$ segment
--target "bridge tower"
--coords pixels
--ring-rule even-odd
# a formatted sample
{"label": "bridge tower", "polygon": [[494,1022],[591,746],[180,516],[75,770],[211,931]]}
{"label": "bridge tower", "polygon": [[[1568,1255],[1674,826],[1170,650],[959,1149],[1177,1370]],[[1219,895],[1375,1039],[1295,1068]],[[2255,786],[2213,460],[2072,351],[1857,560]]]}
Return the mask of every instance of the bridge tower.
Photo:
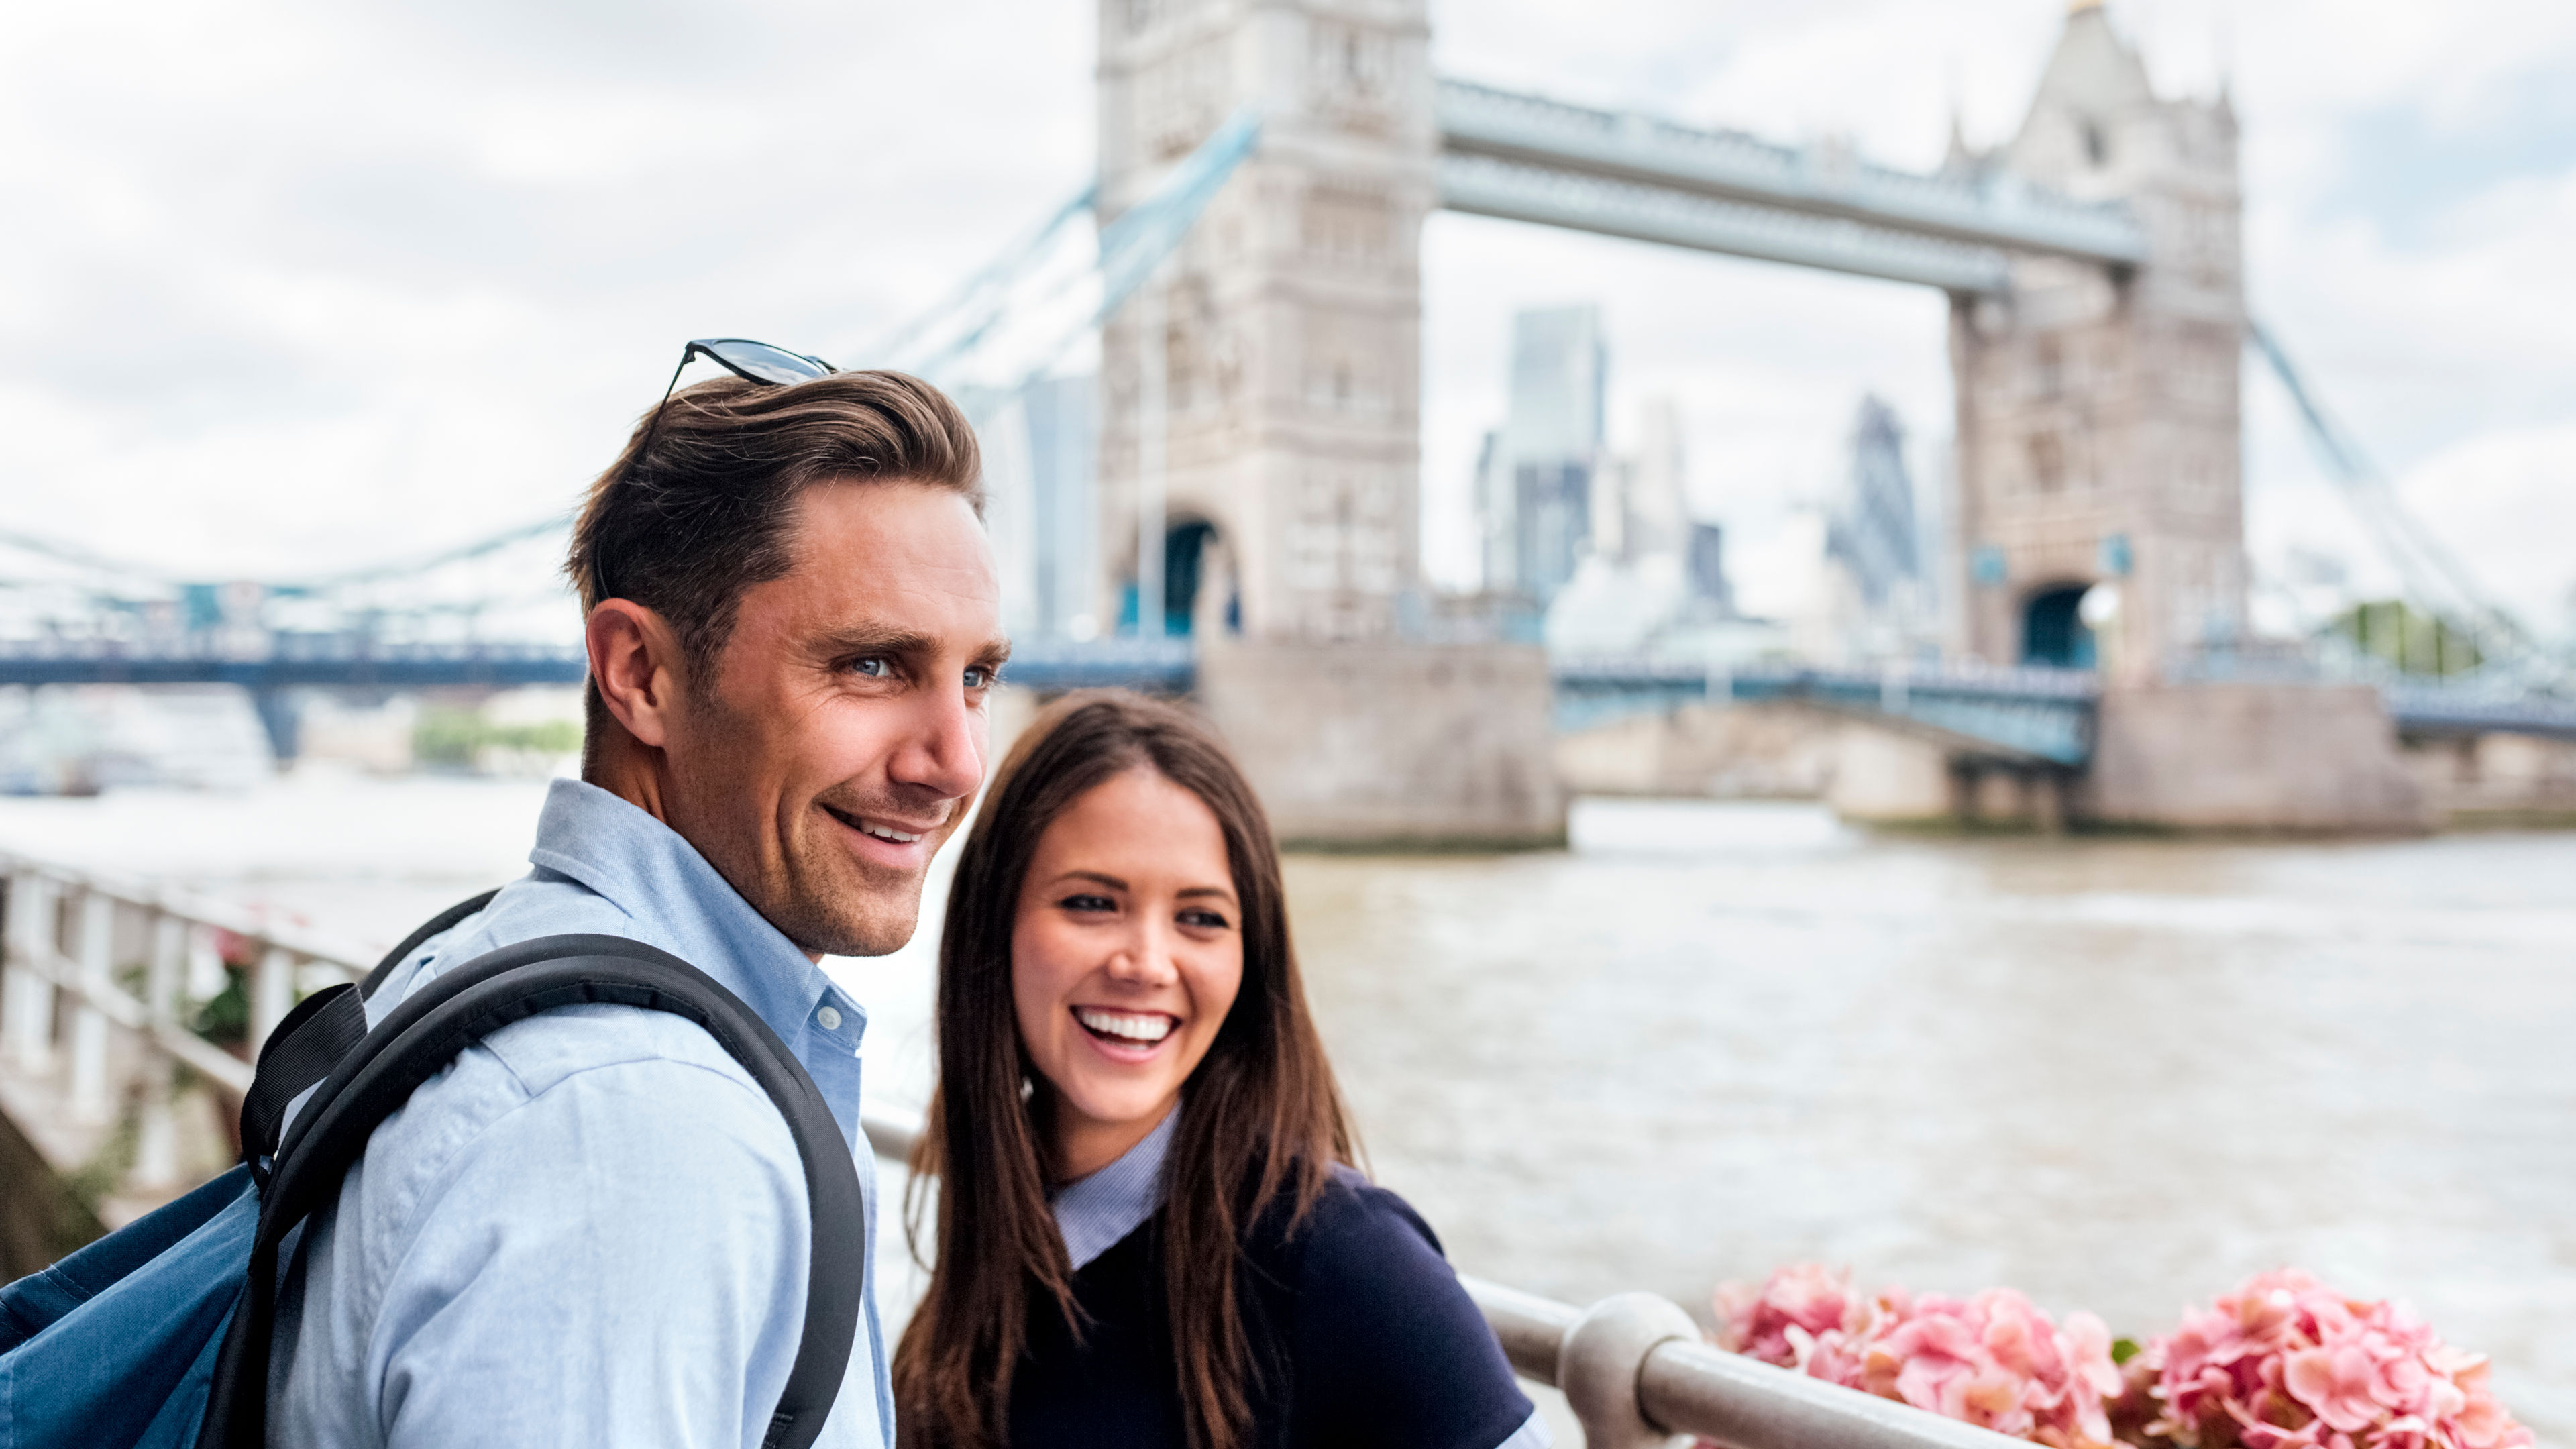
{"label": "bridge tower", "polygon": [[[1260,142],[1182,245],[1104,330],[1101,464],[1106,618],[1150,618],[1151,599],[1128,604],[1127,592],[1158,571],[1139,551],[1139,518],[1159,477],[1165,539],[1164,599],[1253,640],[1326,642],[1388,639],[1419,571],[1419,233],[1436,196],[1426,0],[1101,0],[1099,37],[1100,214],[1106,221],[1140,198],[1239,107],[1254,107],[1263,122]],[[1167,633],[1191,628],[1187,617],[1167,619]]]}
{"label": "bridge tower", "polygon": [[1419,233],[1438,192],[1426,0],[1103,0],[1100,12],[1100,215],[1116,217],[1241,107],[1259,114],[1260,140],[1175,251],[1103,331],[1101,471],[1104,614],[1141,631],[1196,635],[1196,698],[1244,762],[1282,839],[1345,843],[1562,841],[1566,809],[1553,767],[1548,669],[1535,646],[1429,641],[1419,591]]}
{"label": "bridge tower", "polygon": [[[2230,102],[2157,97],[2138,55],[2114,31],[2098,0],[2076,0],[2018,135],[1988,157],[1954,154],[1953,166],[1988,166],[2073,197],[2125,201],[2149,239],[2148,262],[2123,276],[2088,263],[2028,256],[2015,262],[2010,294],[1954,300],[1951,339],[1956,397],[1963,652],[1992,663],[2098,664],[2115,680],[2146,681],[2171,660],[2236,637],[2245,620],[2238,384],[2244,326],[2237,129]],[[2107,590],[2078,617],[2077,600],[2100,583],[2116,584],[2116,613]]]}

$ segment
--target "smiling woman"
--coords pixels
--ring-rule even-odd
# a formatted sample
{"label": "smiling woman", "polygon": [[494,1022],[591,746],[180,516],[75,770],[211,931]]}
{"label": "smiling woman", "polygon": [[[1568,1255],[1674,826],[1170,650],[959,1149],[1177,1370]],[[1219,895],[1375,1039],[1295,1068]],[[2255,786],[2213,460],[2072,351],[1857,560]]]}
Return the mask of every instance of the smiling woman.
{"label": "smiling woman", "polygon": [[1120,692],[1062,700],[1028,728],[997,774],[957,866],[941,948],[937,1013],[941,1077],[914,1165],[916,1186],[937,1180],[937,1255],[928,1292],[904,1336],[893,1370],[901,1439],[918,1446],[1408,1446],[1533,1449],[1546,1435],[1423,1220],[1354,1169],[1352,1134],[1306,1003],[1288,933],[1277,854],[1259,802],[1214,735],[1182,709]]}

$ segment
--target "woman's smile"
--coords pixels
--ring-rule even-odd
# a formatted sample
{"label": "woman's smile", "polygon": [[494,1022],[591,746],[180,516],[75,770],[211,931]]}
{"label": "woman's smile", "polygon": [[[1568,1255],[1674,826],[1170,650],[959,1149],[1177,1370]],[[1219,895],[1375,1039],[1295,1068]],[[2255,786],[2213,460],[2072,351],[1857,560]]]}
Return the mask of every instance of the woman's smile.
{"label": "woman's smile", "polygon": [[1075,1020],[1089,1033],[1100,1050],[1116,1062],[1145,1062],[1165,1043],[1172,1040],[1181,1020],[1165,1012],[1142,1012],[1096,1007],[1077,1006],[1070,1008]]}

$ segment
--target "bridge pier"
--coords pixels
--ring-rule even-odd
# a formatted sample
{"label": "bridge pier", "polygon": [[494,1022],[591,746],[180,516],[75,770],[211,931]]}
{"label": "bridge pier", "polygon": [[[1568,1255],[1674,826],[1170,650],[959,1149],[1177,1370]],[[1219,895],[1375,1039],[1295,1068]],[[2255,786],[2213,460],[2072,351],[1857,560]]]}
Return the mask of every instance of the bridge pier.
{"label": "bridge pier", "polygon": [[2415,834],[2435,824],[2424,791],[2398,754],[2396,732],[2378,691],[2368,686],[2228,681],[2135,685],[2106,689],[2100,703],[2097,747],[2079,793],[2080,815],[2090,823],[2196,830]]}
{"label": "bridge pier", "polygon": [[1383,643],[1330,645],[1232,644],[1211,640],[1200,649],[1198,700],[1242,762],[1283,842],[1344,848],[1528,848],[1563,844],[1566,827],[1565,797],[1555,771],[1549,727],[1549,677],[1544,654],[1534,646]]}
{"label": "bridge pier", "polygon": [[291,766],[300,754],[301,734],[300,700],[286,687],[271,686],[255,688],[251,692],[254,707],[268,739],[274,764],[282,770]]}
{"label": "bridge pier", "polygon": [[2025,828],[2049,835],[2063,834],[2068,828],[2074,773],[2060,766],[1967,755],[1950,760],[1955,820],[1962,829]]}
{"label": "bridge pier", "polygon": [[1953,826],[1962,830],[2021,829],[2056,835],[2068,829],[2075,791],[2076,772],[2049,762],[1967,750],[1922,732],[1859,720],[1838,720],[1834,759],[1825,798],[1838,815],[1852,821],[1893,826]]}

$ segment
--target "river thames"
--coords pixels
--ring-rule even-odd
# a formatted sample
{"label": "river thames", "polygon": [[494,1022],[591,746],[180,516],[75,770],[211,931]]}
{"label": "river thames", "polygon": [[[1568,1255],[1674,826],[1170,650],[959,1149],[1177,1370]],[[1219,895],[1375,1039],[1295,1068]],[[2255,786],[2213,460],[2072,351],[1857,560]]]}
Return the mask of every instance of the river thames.
{"label": "river thames", "polygon": [[[2408,841],[2297,843],[1871,835],[1805,805],[1593,800],[1577,804],[1569,850],[1494,857],[1293,856],[1291,906],[1310,991],[1377,1175],[1423,1210],[1462,1269],[1575,1302],[1646,1287],[1703,1311],[1712,1285],[1801,1259],[1851,1266],[1864,1282],[1951,1293],[2011,1284],[2056,1312],[2084,1306],[2141,1338],[2253,1271],[2295,1263],[2349,1294],[2405,1298],[2454,1343],[2495,1356],[2500,1397],[2548,1443],[2576,1444],[2576,840],[2568,833],[2455,834]],[[127,791],[91,800],[0,800],[0,845],[44,859],[185,881],[378,951],[447,901],[519,872],[542,783],[305,774],[241,794]],[[870,1006],[871,1094],[916,1103],[928,1081],[929,936],[890,959],[831,964]]]}

